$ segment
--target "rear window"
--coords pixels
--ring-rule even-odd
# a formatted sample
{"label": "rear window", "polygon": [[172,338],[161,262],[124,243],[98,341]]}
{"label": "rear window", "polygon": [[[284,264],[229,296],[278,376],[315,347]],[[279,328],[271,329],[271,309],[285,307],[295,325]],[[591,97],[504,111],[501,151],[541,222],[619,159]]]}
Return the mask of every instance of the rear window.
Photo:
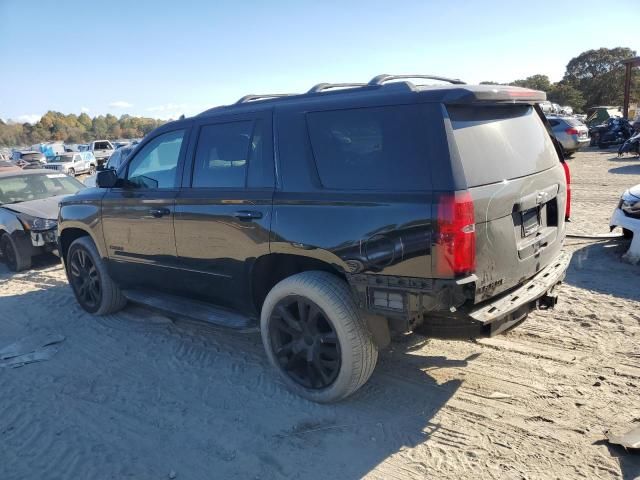
{"label": "rear window", "polygon": [[330,189],[408,191],[428,190],[430,186],[429,166],[425,136],[426,120],[419,105],[395,106],[316,112],[307,114],[308,129],[318,174],[323,187]]}
{"label": "rear window", "polygon": [[510,106],[447,106],[451,121],[454,139],[460,156],[468,186],[472,187],[530,175],[556,166],[559,160],[551,140],[541,120],[530,105],[512,105]]}

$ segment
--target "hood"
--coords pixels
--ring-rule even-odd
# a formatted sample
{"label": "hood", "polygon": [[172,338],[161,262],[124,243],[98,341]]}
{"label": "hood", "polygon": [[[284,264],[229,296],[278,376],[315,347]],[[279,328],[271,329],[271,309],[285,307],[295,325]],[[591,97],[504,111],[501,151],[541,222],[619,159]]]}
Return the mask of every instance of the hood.
{"label": "hood", "polygon": [[6,205],[2,207],[4,208],[18,213],[22,213],[36,217],[55,220],[58,218],[59,203],[66,195],[61,195],[43,199],[27,201],[19,203]]}
{"label": "hood", "polygon": [[64,162],[47,162],[46,165],[59,166],[64,166],[70,163]]}
{"label": "hood", "polygon": [[640,184],[636,185],[636,186],[629,188],[628,192],[632,195],[636,197],[640,198]]}

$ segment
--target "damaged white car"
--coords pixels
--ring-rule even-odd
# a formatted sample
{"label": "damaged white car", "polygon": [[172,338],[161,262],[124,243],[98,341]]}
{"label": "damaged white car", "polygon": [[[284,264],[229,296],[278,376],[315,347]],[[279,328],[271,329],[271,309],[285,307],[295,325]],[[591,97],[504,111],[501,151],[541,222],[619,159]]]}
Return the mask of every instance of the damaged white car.
{"label": "damaged white car", "polygon": [[9,269],[13,271],[20,271],[30,268],[33,257],[40,254],[55,251],[57,247],[56,233],[59,201],[65,196],[74,194],[85,187],[78,181],[64,174],[42,169],[36,170],[23,170],[0,172],[0,252]]}
{"label": "damaged white car", "polygon": [[620,199],[617,207],[614,211],[610,223],[610,229],[612,230],[618,227],[622,228],[624,237],[632,240],[630,248],[625,256],[636,264],[640,258],[640,184],[626,190],[622,195]]}

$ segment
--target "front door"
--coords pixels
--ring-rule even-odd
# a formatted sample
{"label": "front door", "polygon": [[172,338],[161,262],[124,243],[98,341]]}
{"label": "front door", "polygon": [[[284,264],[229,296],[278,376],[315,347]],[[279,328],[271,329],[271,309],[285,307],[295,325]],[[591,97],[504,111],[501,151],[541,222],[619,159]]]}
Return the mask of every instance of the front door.
{"label": "front door", "polygon": [[171,282],[167,275],[175,268],[176,258],[174,223],[175,200],[178,190],[181,162],[187,142],[187,128],[162,133],[148,141],[128,163],[117,188],[110,189],[103,199],[102,212],[102,222],[109,259],[110,272],[116,281],[125,287],[144,287],[170,290]]}
{"label": "front door", "polygon": [[181,283],[184,293],[223,306],[251,313],[251,306],[248,277],[252,262],[262,255],[269,253],[269,233],[274,185],[274,173],[271,122],[271,112],[267,113],[199,120],[194,129],[192,169],[185,169],[184,187],[177,196],[175,220],[177,255],[184,279]]}

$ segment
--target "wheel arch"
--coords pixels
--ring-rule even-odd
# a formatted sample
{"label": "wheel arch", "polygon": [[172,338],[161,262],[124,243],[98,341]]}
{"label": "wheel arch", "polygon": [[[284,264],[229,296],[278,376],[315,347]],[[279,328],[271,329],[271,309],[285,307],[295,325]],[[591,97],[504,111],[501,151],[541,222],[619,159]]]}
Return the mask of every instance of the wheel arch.
{"label": "wheel arch", "polygon": [[59,243],[59,252],[62,259],[66,262],[68,249],[75,240],[82,237],[89,237],[93,242],[100,253],[102,255],[100,251],[100,245],[88,229],[76,226],[70,226],[65,228],[60,232]]}
{"label": "wheel arch", "polygon": [[332,274],[348,283],[346,275],[343,269],[339,266],[310,256],[281,253],[270,253],[257,258],[253,263],[249,274],[251,299],[255,308],[257,313],[260,314],[264,301],[268,293],[277,283],[286,278],[296,274],[308,271],[324,271]]}

